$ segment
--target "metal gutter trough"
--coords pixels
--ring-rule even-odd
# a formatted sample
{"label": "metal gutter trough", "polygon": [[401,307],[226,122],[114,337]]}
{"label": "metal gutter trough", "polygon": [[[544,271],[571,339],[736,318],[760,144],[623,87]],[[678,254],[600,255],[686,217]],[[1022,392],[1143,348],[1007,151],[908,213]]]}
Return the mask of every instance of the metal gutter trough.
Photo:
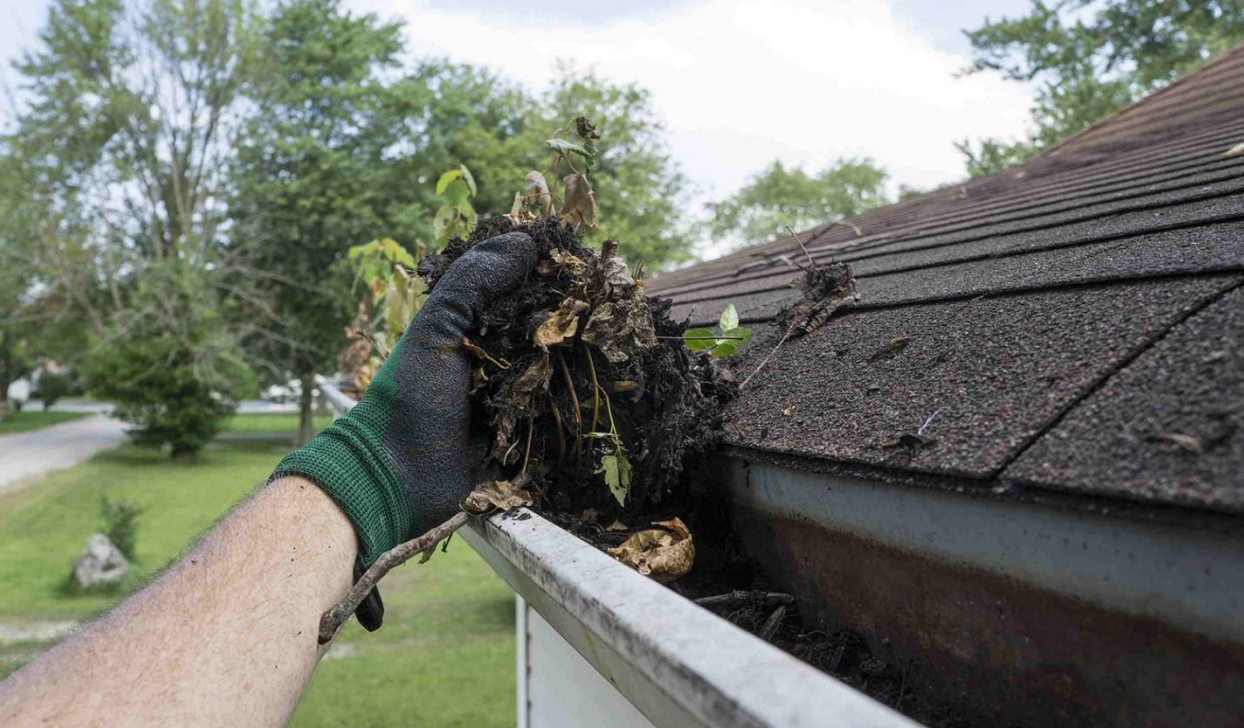
{"label": "metal gutter trough", "polygon": [[699,726],[720,728],[841,726],[899,728],[918,724],[735,626],[622,564],[533,512],[521,511],[475,523],[459,532],[521,598],[519,609],[519,726],[658,726],[664,728]]}
{"label": "metal gutter trough", "polygon": [[724,458],[723,479],[734,528],[745,551],[775,583],[798,598],[802,618],[824,631],[848,628],[863,636],[875,654],[908,668],[907,687],[948,707],[978,726],[1244,726],[1244,538],[1237,518],[1178,512],[1128,514],[1122,504],[1084,504],[1015,500],[984,489],[916,487],[815,472],[736,455]]}

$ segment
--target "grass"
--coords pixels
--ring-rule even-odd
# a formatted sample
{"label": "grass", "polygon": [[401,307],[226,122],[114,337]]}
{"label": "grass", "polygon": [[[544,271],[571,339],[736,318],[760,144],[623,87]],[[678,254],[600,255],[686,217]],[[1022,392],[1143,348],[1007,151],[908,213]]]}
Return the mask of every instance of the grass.
{"label": "grass", "polygon": [[[222,423],[221,432],[228,433],[285,433],[294,434],[298,431],[299,417],[296,413],[250,413],[236,415],[226,418]],[[326,415],[314,417],[316,432],[332,423],[333,417]]]}
{"label": "grass", "polygon": [[6,434],[29,431],[77,419],[86,415],[87,413],[36,410],[24,409],[0,420],[0,434]]}
{"label": "grass", "polygon": [[[35,486],[0,495],[0,623],[87,618],[114,604],[124,593],[138,588],[226,510],[262,482],[288,446],[284,435],[297,425],[294,415],[258,414],[232,417],[230,432],[278,432],[276,439],[222,440],[212,444],[195,462],[173,462],[167,455],[130,445],[108,451],[77,467],[48,475]],[[351,623],[322,663],[291,723],[296,728],[327,726],[511,726],[515,715],[513,595],[470,548],[456,538],[448,550],[424,566],[407,566],[392,573],[381,586],[387,609],[384,629],[370,635]],[[139,519],[135,573],[122,587],[122,594],[73,596],[65,589],[67,573],[89,535],[100,527],[99,500],[101,495],[134,500],[147,509]],[[4,675],[48,645],[37,643],[0,645],[0,675]]]}

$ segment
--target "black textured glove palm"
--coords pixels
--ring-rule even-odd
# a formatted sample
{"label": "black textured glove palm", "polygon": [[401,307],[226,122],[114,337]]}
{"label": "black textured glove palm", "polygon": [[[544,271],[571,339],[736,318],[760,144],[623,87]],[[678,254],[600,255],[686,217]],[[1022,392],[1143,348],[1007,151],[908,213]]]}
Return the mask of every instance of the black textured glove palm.
{"label": "black textured glove palm", "polygon": [[476,482],[478,462],[469,440],[470,419],[468,398],[471,368],[462,338],[472,329],[481,310],[496,298],[520,285],[538,260],[538,245],[526,234],[512,233],[484,240],[454,262],[439,281],[359,403],[349,413],[282,460],[271,479],[297,474],[314,482],[331,495],[354,524],[359,539],[361,563],[366,566],[394,546],[419,535],[452,516]]}

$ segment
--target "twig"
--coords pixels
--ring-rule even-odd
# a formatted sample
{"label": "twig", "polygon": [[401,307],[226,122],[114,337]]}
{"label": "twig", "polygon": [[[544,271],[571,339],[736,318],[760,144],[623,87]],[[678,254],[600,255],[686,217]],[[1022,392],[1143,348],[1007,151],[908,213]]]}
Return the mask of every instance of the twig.
{"label": "twig", "polygon": [[758,634],[761,639],[767,642],[771,642],[785,617],[787,609],[785,605],[779,605],[774,610],[766,621]]}
{"label": "twig", "polygon": [[729,607],[755,600],[759,600],[765,603],[791,605],[796,599],[789,594],[774,592],[762,592],[737,590],[723,594],[700,598],[695,600],[696,604],[706,608],[721,607]]}
{"label": "twig", "polygon": [[788,226],[785,227],[795,240],[807,258],[812,269],[816,269],[816,264],[814,260],[798,235]]}
{"label": "twig", "polygon": [[392,569],[404,563],[417,554],[427,554],[441,541],[468,522],[468,514],[460,511],[448,520],[415,539],[401,544],[380,556],[366,571],[345,596],[321,616],[318,641],[322,645],[331,641],[341,627],[355,611],[359,605],[381,579]]}
{"label": "twig", "polygon": [[918,429],[916,433],[918,435],[923,435],[924,431],[934,419],[940,412],[943,408],[939,408],[934,411]]}
{"label": "twig", "polygon": [[529,415],[528,420],[528,434],[526,440],[524,459],[519,478],[525,480],[527,473],[527,469],[530,457],[530,452],[534,427],[534,420]]}
{"label": "twig", "polygon": [[593,407],[592,420],[590,432],[597,432],[600,389],[598,381],[593,358],[591,354],[590,347],[584,342],[584,349],[589,365],[593,386]]}
{"label": "twig", "polygon": [[550,393],[549,398],[550,408],[553,415],[557,430],[559,447],[558,458],[559,467],[564,460],[565,450],[565,438],[561,414],[554,399]]}
{"label": "twig", "polygon": [[795,329],[795,325],[793,323],[782,338],[750,374],[744,380],[739,386],[740,391],[745,388],[748,384],[768,363],[784,343],[788,340]]}
{"label": "twig", "polygon": [[575,445],[573,451],[577,459],[580,449],[580,441],[582,437],[582,420],[580,410],[580,405],[570,373],[562,355],[560,348],[555,350],[565,383],[570,395],[572,402],[576,427]]}

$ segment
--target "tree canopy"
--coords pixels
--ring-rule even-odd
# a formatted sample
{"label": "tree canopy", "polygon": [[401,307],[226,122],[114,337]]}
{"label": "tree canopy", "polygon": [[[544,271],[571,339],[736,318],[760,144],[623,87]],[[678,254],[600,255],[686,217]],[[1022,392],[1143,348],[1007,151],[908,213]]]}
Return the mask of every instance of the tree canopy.
{"label": "tree canopy", "polygon": [[809,174],[800,167],[789,168],[776,161],[764,171],[752,176],[738,192],[722,201],[709,204],[711,233],[715,239],[734,238],[740,245],[766,241],[784,233],[787,227],[798,230],[839,220],[889,202],[886,189],[888,174],[871,160],[864,158],[843,158],[815,174]]}
{"label": "tree canopy", "polygon": [[1244,0],[1208,0],[1192,3],[1174,0],[1034,0],[1027,15],[989,21],[966,33],[974,55],[968,71],[997,70],[1009,79],[1035,83],[1034,132],[1025,140],[986,139],[960,143],[970,176],[990,174],[1018,162],[1072,134],[1244,41]]}

